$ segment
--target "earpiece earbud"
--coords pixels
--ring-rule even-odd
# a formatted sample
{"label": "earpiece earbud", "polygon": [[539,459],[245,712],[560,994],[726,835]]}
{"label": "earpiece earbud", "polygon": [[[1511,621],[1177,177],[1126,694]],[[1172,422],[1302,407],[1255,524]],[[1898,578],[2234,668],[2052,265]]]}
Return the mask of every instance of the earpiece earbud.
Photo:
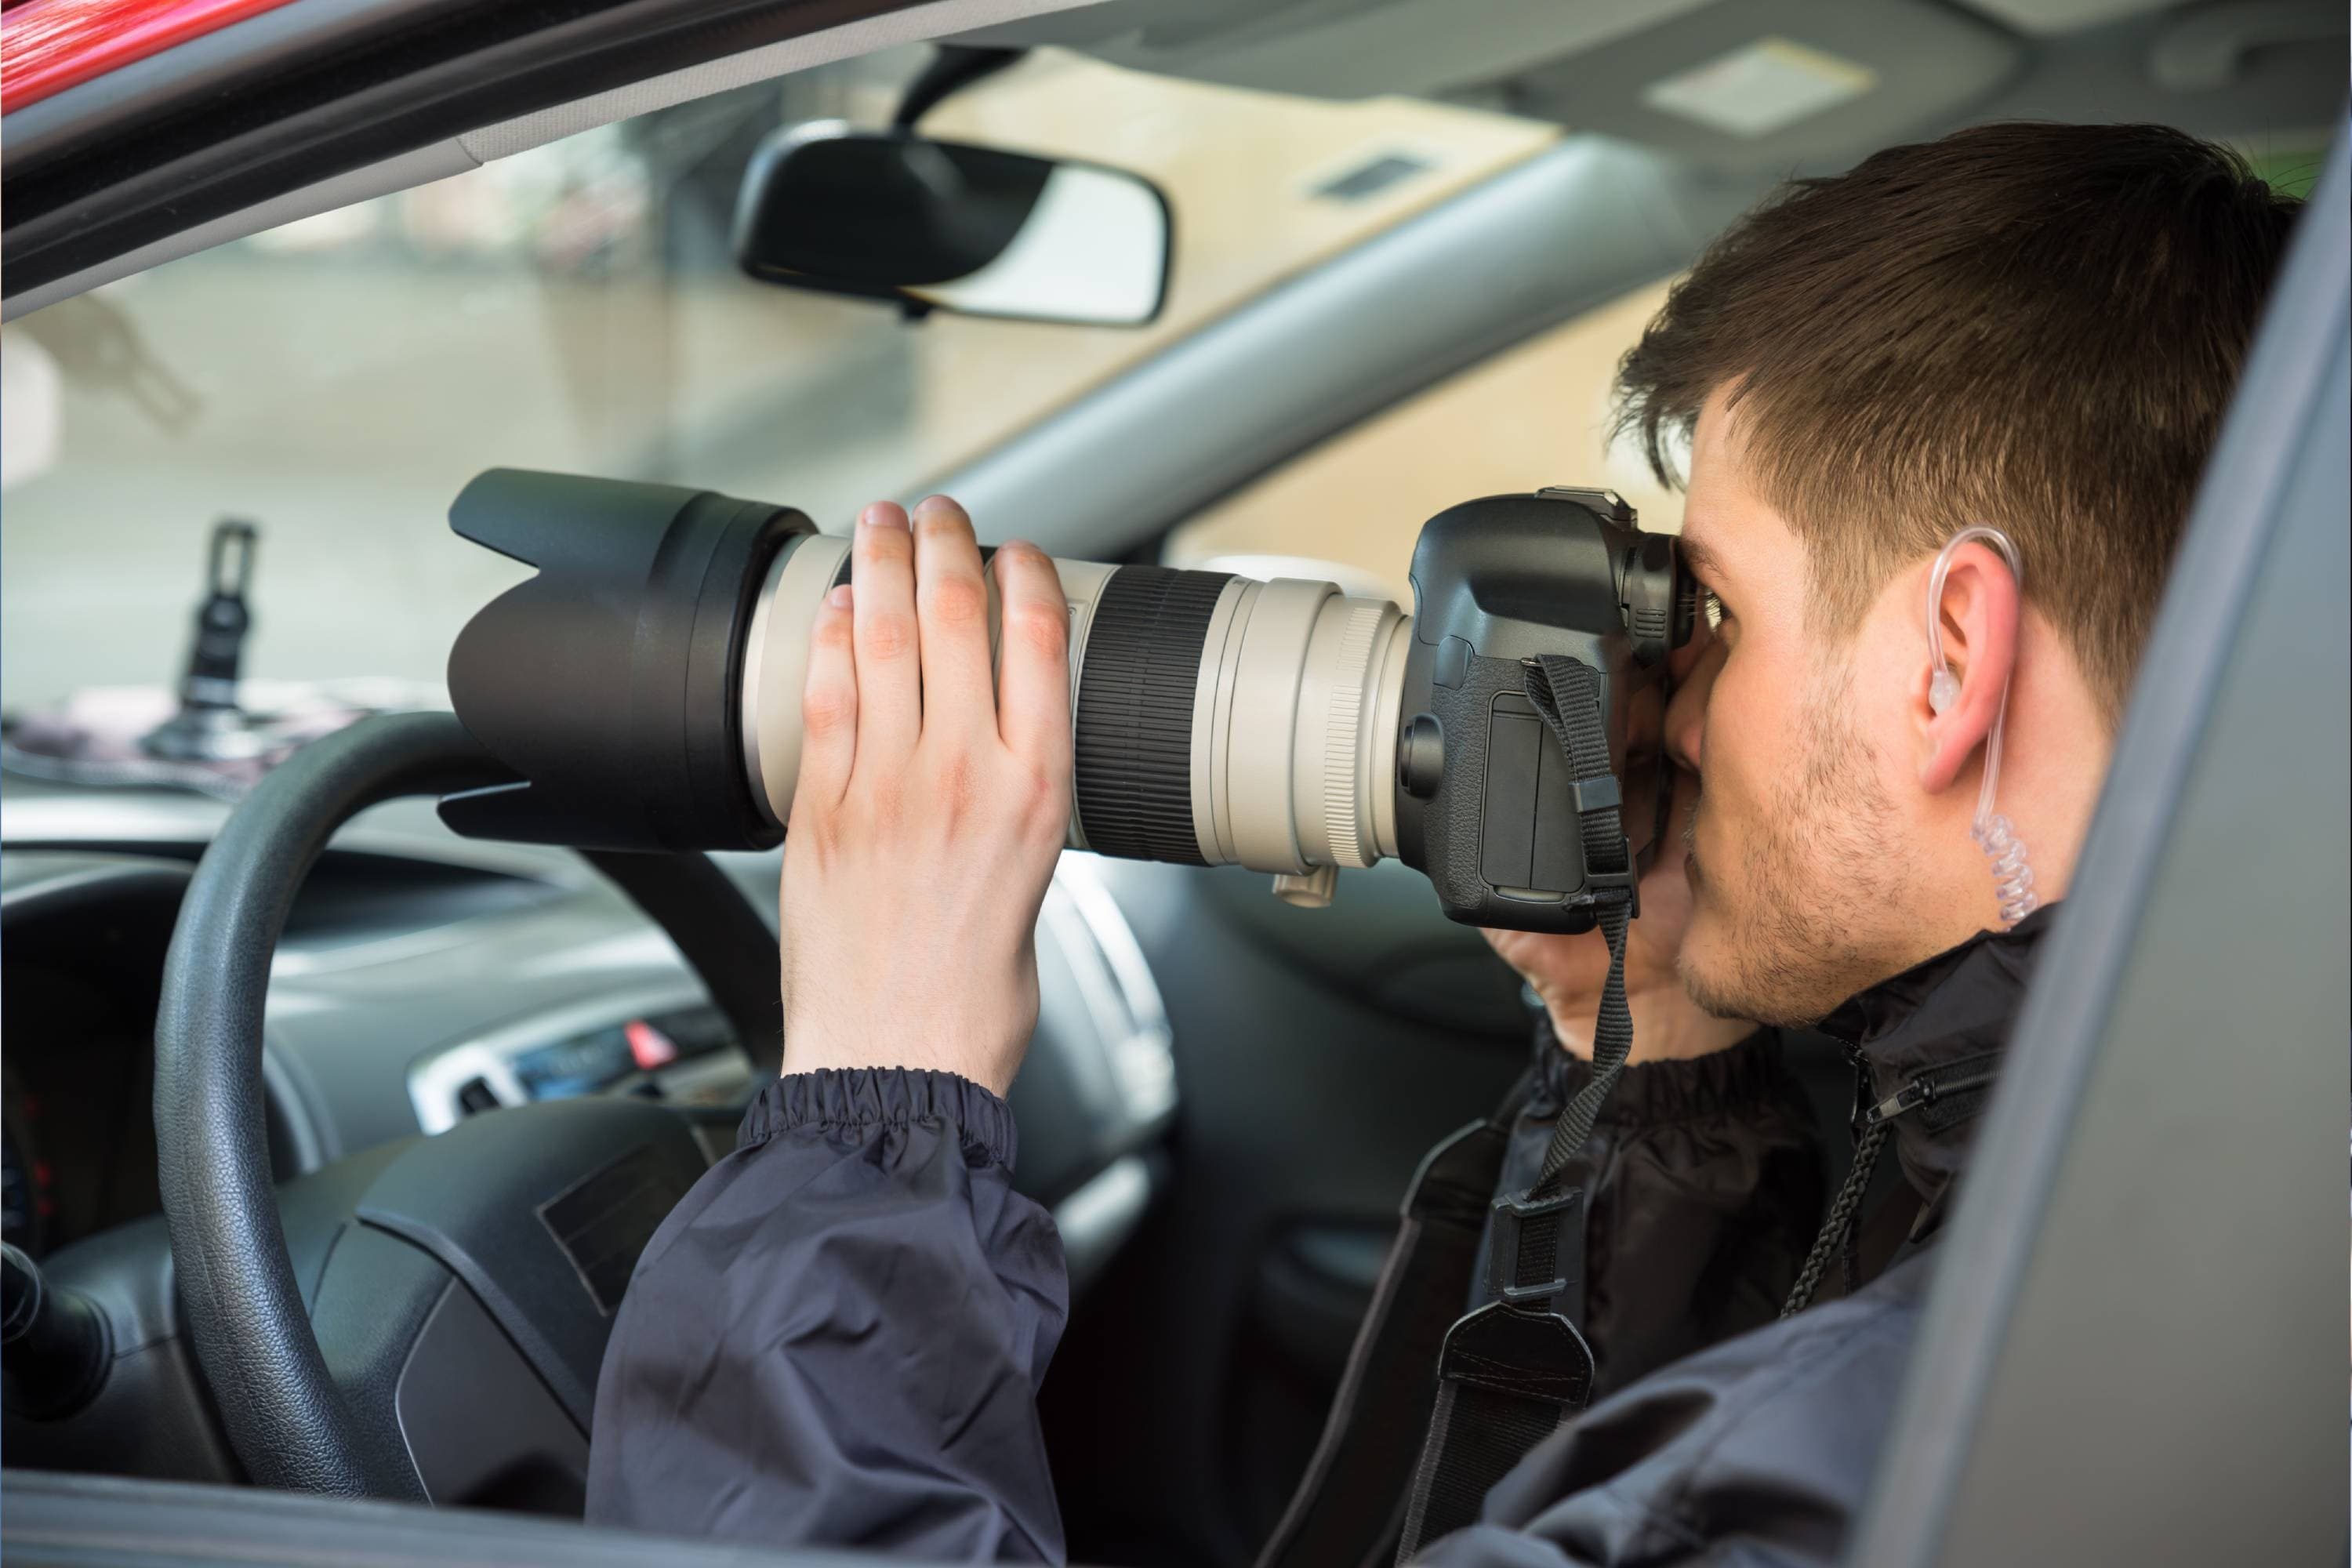
{"label": "earpiece earbud", "polygon": [[1940,715],[1951,707],[1960,694],[1960,681],[1948,667],[1939,667],[1933,673],[1928,689],[1927,698],[1932,714]]}
{"label": "earpiece earbud", "polygon": [[[2006,680],[1985,742],[1982,776],[1971,835],[1990,863],[2000,916],[2005,927],[2013,926],[2040,905],[2025,849],[2009,818],[1994,811],[2009,688]],[[2022,589],[2021,563],[2013,542],[1999,529],[1978,525],[1962,529],[1941,548],[1930,574],[1926,605],[1928,652],[1932,667],[1928,700],[1932,714],[1942,715],[1958,700],[1962,686],[1943,655],[1941,604],[1948,573],[1957,550],[1970,540],[1981,540],[2000,550],[2021,595]]]}

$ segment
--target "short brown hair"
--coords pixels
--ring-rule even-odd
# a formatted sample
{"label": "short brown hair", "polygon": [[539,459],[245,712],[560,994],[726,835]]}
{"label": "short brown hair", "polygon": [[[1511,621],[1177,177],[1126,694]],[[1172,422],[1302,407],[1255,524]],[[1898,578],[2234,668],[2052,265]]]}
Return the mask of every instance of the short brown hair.
{"label": "short brown hair", "polygon": [[2299,204],[2273,191],[2231,151],[2162,126],[1989,123],[1876,154],[1839,177],[1794,180],[1718,238],[1676,287],[1620,368],[1618,428],[1637,433],[1660,479],[1673,483],[1670,450],[1716,389],[1728,387],[1759,487],[1805,542],[1820,613],[1853,623],[1896,569],[1972,521],[2001,526],[2021,549],[2028,595],[2063,632],[2112,719],[2119,713],[2202,467],[2221,422]]}

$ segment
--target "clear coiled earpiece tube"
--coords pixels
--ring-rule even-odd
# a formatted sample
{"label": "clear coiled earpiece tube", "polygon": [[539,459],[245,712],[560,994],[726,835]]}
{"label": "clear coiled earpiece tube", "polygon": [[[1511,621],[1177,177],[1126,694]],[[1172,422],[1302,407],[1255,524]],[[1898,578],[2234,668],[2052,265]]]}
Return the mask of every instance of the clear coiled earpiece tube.
{"label": "clear coiled earpiece tube", "polygon": [[[2000,916],[2004,927],[2014,926],[2039,907],[2027,850],[2009,818],[1994,810],[2009,689],[2007,679],[1986,742],[1982,782],[1970,835],[1990,863]],[[1953,556],[1960,546],[1973,540],[1983,540],[2000,551],[2008,564],[2021,597],[2022,577],[2020,554],[2005,531],[1977,524],[1959,531],[1944,545],[1934,564],[1927,590],[1927,618],[1932,679],[1953,683],[1943,654],[1941,597]]]}

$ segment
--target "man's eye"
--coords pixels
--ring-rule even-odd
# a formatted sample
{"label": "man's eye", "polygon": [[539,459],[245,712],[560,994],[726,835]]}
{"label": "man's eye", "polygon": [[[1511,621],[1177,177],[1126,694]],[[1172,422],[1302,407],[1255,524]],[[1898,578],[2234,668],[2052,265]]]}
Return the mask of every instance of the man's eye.
{"label": "man's eye", "polygon": [[1718,595],[1712,589],[1702,589],[1702,604],[1707,623],[1711,628],[1719,628],[1727,616],[1727,613]]}

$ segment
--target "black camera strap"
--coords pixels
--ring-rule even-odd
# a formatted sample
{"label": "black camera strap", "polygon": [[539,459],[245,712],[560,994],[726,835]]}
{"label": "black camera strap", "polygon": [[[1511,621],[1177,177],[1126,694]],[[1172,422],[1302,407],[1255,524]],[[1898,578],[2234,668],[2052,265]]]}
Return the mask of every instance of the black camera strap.
{"label": "black camera strap", "polygon": [[1638,914],[1637,879],[1629,841],[1622,828],[1621,791],[1611,766],[1598,677],[1586,664],[1561,655],[1544,655],[1528,662],[1525,691],[1556,735],[1570,766],[1579,813],[1588,887],[1595,895],[1595,918],[1610,947],[1611,961],[1595,1024],[1591,1079],[1560,1113],[1535,1191],[1543,1191],[1558,1182],[1567,1164],[1589,1137],[1600,1109],[1613,1089],[1630,1051],[1633,1032],[1623,973],[1629,918]]}
{"label": "black camera strap", "polygon": [[1566,656],[1544,655],[1526,661],[1525,693],[1552,730],[1570,767],[1582,839],[1587,894],[1612,955],[1595,1026],[1591,1079],[1559,1113],[1537,1179],[1528,1188],[1493,1200],[1488,1303],[1460,1319],[1447,1332],[1440,1356],[1437,1397],[1408,1498],[1397,1561],[1407,1562],[1427,1542],[1475,1521],[1487,1491],[1540,1441],[1584,1408],[1595,1370],[1591,1351],[1566,1309],[1581,1299],[1584,1193],[1567,1178],[1626,1061],[1633,1034],[1623,973],[1629,920],[1638,913],[1636,869],[1622,826],[1621,793],[1611,766],[1600,680],[1590,667]]}
{"label": "black camera strap", "polygon": [[1424,1158],[1407,1194],[1400,1228],[1381,1268],[1370,1305],[1360,1323],[1319,1443],[1282,1518],[1259,1553],[1256,1568],[1379,1568],[1392,1559],[1423,1437],[1415,1426],[1428,1418],[1435,1369],[1449,1328],[1460,1318],[1472,1279],[1489,1209],[1507,1152],[1510,1128],[1531,1088],[1531,1072],[1491,1117],[1454,1132]]}

